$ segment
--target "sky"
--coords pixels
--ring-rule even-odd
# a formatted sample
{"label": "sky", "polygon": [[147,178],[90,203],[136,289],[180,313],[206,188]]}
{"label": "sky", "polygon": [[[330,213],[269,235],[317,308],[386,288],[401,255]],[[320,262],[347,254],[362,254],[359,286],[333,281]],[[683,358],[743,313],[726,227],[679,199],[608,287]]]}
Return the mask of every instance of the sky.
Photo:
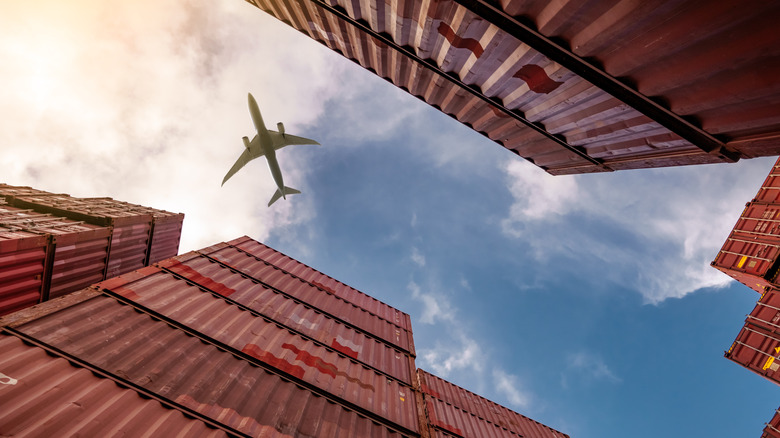
{"label": "sky", "polygon": [[[0,5],[0,182],[87,197],[104,196],[186,214],[180,249],[183,253],[246,234],[412,315],[418,366],[575,437],[758,436],[778,405],[777,386],[723,358],[759,295],[708,266],[746,204],[754,196],[775,158],[745,160],[738,163],[553,177],[422,102],[240,0],[203,1],[10,1]],[[287,132],[318,140],[323,145],[287,147],[277,154],[287,185],[304,192],[265,207],[276,188],[263,159],[252,162],[220,188],[222,178],[242,151],[241,136],[253,134],[246,93],[253,93],[269,127],[282,120]]]}

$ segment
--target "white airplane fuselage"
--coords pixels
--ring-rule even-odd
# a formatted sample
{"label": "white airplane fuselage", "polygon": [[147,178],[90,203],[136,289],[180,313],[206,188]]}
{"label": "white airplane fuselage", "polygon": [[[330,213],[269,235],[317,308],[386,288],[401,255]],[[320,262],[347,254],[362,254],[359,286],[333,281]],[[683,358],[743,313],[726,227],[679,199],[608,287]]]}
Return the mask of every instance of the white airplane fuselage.
{"label": "white airplane fuselage", "polygon": [[248,102],[252,120],[258,134],[258,142],[266,158],[273,178],[277,186],[282,193],[283,198],[286,199],[284,195],[284,186],[283,177],[275,154],[274,143],[260,113],[259,108],[253,96],[250,92],[248,95]]}

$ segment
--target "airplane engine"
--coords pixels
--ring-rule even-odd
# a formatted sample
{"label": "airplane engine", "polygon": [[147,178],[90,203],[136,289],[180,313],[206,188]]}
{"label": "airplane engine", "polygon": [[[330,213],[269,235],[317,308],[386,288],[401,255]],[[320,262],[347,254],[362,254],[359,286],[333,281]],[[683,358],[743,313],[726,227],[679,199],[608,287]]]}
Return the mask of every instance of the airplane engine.
{"label": "airplane engine", "polygon": [[278,122],[277,124],[278,132],[284,136],[285,130],[284,126],[282,122]]}
{"label": "airplane engine", "polygon": [[245,147],[246,149],[250,149],[250,145],[248,137],[244,136],[242,139]]}

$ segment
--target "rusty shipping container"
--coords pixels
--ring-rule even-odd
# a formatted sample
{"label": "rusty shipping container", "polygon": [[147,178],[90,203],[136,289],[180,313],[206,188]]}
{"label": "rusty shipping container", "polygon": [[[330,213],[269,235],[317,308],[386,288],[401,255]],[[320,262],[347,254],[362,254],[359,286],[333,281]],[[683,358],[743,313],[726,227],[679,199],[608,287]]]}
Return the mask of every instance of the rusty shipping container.
{"label": "rusty shipping container", "polygon": [[746,8],[727,0],[715,0],[703,8],[688,0],[655,0],[628,4],[614,0],[575,5],[569,2],[528,1],[446,0],[432,2],[373,0],[365,1],[323,0],[246,0],[253,5],[523,157],[552,174],[573,174],[640,168],[724,162],[780,154],[780,88],[776,79],[780,73],[780,35],[774,27],[780,16],[780,3],[768,2]]}
{"label": "rusty shipping container", "polygon": [[[414,358],[390,344],[345,322],[337,315],[331,316],[275,289],[270,288],[213,259],[195,252],[191,252],[157,264],[160,268],[201,288],[223,297],[289,330],[294,331],[312,340],[388,375],[412,387],[414,372]],[[123,285],[120,290],[124,293],[129,287]]]}
{"label": "rusty shipping container", "polygon": [[176,409],[144,396],[121,384],[95,374],[91,370],[76,366],[64,358],[51,355],[44,349],[24,343],[21,339],[4,333],[0,335],[0,391],[0,436],[144,436],[165,438],[170,437],[224,437],[229,436],[226,432],[215,428]]}
{"label": "rusty shipping container", "polygon": [[510,431],[518,436],[533,438],[539,437],[560,438],[568,436],[499,404],[489,400],[421,369],[417,369],[417,374],[421,390],[425,397],[434,398],[488,422]]}
{"label": "rusty shipping container", "polygon": [[231,243],[225,243],[206,248],[199,252],[266,285],[304,303],[320,310],[333,318],[337,318],[371,335],[379,338],[397,348],[414,356],[414,347],[411,332],[359,306],[260,259],[256,256],[233,245],[239,241],[246,246],[249,238],[243,238]]}
{"label": "rusty shipping container", "polygon": [[[391,392],[394,387],[386,379],[351,382],[352,373],[340,373],[330,357],[322,358],[315,356],[316,349],[303,345],[290,334],[277,333],[278,340],[291,341],[292,356],[283,355],[277,360],[260,353],[267,343],[251,332],[264,323],[246,311],[232,312],[223,300],[219,312],[211,304],[201,307],[205,300],[217,301],[217,297],[179,280],[180,286],[168,291],[174,297],[162,313],[150,308],[166,301],[164,297],[149,296],[137,302],[107,290],[86,289],[0,319],[5,331],[21,339],[36,343],[52,353],[80,362],[116,380],[125,381],[165,403],[183,407],[225,428],[231,428],[249,436],[337,436],[418,437],[415,398],[409,391]],[[409,418],[413,431],[377,414],[384,411],[392,416],[394,407],[409,411],[396,419]],[[320,381],[341,381],[332,388],[345,385],[359,394],[331,394]],[[180,296],[186,289],[192,293],[194,304]],[[357,387],[368,384],[376,385],[371,389]],[[245,346],[245,335],[253,339]]]}
{"label": "rusty shipping container", "polygon": [[7,230],[0,226],[0,315],[8,314],[17,310],[34,305],[40,301],[44,283],[46,262],[49,249],[49,244],[46,236],[28,232]]}
{"label": "rusty shipping container", "polygon": [[[417,412],[411,386],[366,365],[325,344],[321,343],[265,318],[220,295],[157,267],[147,267],[132,273],[100,283],[96,287],[119,295],[160,316],[177,322],[274,367],[340,398],[363,408],[409,430],[417,431]],[[396,367],[410,367],[409,361],[397,360]],[[256,286],[250,282],[236,285],[251,290]],[[197,279],[218,289],[217,284]],[[241,274],[233,273],[236,278],[241,278]]]}
{"label": "rusty shipping container", "polygon": [[23,209],[0,205],[0,227],[7,230],[28,232],[47,236],[50,246],[46,263],[42,289],[40,300],[45,300],[78,290],[104,279],[105,275],[111,229],[83,223]]}
{"label": "rusty shipping container", "polygon": [[712,266],[760,293],[770,288],[780,287],[777,277],[780,266],[780,203],[775,203],[780,190],[775,174],[780,163],[779,158],[753,200],[747,204],[723,246],[711,264]]}
{"label": "rusty shipping container", "polygon": [[760,438],[780,438],[780,409],[776,409],[774,415],[770,421],[766,424],[762,434]]}

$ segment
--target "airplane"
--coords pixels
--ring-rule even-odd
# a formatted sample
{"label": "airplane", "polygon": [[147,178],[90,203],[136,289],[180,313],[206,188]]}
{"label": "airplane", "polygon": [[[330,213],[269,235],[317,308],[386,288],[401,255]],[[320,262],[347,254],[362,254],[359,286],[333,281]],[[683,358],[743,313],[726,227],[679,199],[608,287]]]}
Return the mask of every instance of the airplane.
{"label": "airplane", "polygon": [[283,177],[276,156],[276,150],[288,145],[319,145],[319,143],[313,140],[284,133],[284,126],[281,122],[277,123],[278,132],[267,129],[264,123],[257,104],[253,96],[249,92],[248,97],[249,110],[257,133],[251,141],[246,136],[242,138],[245,148],[241,155],[223,179],[222,185],[239,170],[250,161],[261,156],[265,156],[274,180],[278,188],[268,203],[269,207],[281,197],[286,200],[286,195],[300,194],[301,192],[293,188],[284,186]]}

